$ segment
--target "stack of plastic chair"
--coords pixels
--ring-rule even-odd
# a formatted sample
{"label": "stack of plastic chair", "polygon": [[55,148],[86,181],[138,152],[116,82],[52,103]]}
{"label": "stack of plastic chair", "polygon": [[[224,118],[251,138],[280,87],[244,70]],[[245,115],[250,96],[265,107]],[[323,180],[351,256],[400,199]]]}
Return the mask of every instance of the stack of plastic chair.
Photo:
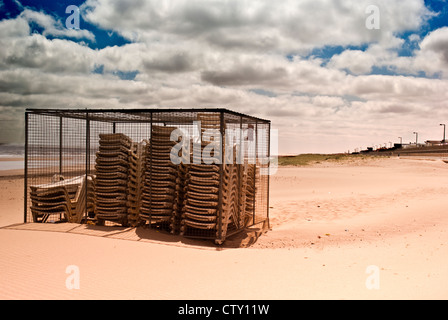
{"label": "stack of plastic chair", "polygon": [[255,184],[256,178],[256,164],[247,164],[245,169],[246,173],[245,176],[244,188],[245,198],[243,203],[246,222],[247,224],[254,216],[255,204],[256,188]]}
{"label": "stack of plastic chair", "polygon": [[[221,122],[219,113],[215,114],[198,114],[198,120],[201,124],[201,142],[193,144],[193,163],[188,166],[189,169],[186,175],[186,190],[181,223],[181,234],[188,236],[196,236],[215,237],[216,230],[219,223],[218,219],[219,191],[221,177],[219,164],[222,160],[221,155],[221,143],[220,139],[211,141],[211,135],[215,137],[219,136]],[[196,151],[200,149],[200,153]]]}
{"label": "stack of plastic chair", "polygon": [[204,230],[211,230],[215,228],[217,224],[218,203],[220,179],[219,170],[219,166],[213,165],[207,165],[191,164],[186,177],[186,191],[183,209],[183,218],[181,222],[181,234],[185,235],[188,233],[192,234],[196,232],[188,228]]}
{"label": "stack of plastic chair", "polygon": [[130,151],[129,162],[128,189],[128,199],[127,203],[128,211],[128,221],[130,225],[134,227],[138,225],[140,216],[140,212],[142,197],[142,192],[144,180],[144,143],[143,142],[139,143],[133,143]]}
{"label": "stack of plastic chair", "polygon": [[183,211],[183,207],[186,196],[186,178],[189,171],[189,165],[183,162],[178,165],[178,173],[176,181],[175,195],[175,199],[173,207],[173,214],[171,223],[170,227],[171,229],[171,233],[176,234],[180,233],[181,223]]}
{"label": "stack of plastic chair", "polygon": [[[52,221],[55,222],[65,221],[73,223],[80,223],[86,208],[86,181],[85,176],[78,177],[49,184],[35,186],[31,186],[30,198],[32,203],[31,210],[34,222],[47,222],[50,217],[57,217],[57,221]],[[89,177],[89,182],[90,184],[93,178]]]}
{"label": "stack of plastic chair", "polygon": [[145,173],[145,179],[142,198],[141,218],[148,221],[150,225],[156,225],[168,227],[173,224],[174,207],[176,192],[176,181],[178,173],[178,169],[177,165],[173,164],[170,157],[170,153],[175,144],[170,138],[172,131],[177,128],[172,127],[156,126],[152,126],[152,134],[150,143],[146,148]]}
{"label": "stack of plastic chair", "polygon": [[95,215],[99,224],[103,224],[106,221],[111,221],[119,223],[126,226],[128,222],[127,201],[128,175],[129,173],[129,155],[132,142],[126,135],[119,133],[113,134],[100,134],[99,149],[96,159],[95,205]]}
{"label": "stack of plastic chair", "polygon": [[228,231],[240,229],[243,225],[241,220],[242,216],[239,210],[240,194],[241,194],[240,185],[240,178],[238,175],[239,164],[236,164],[236,158],[227,160],[223,166],[222,189],[222,219],[220,232],[217,232],[217,242],[222,243],[225,239]]}
{"label": "stack of plastic chair", "polygon": [[254,216],[255,186],[255,164],[248,164],[246,159],[244,164],[238,165],[239,189],[239,227],[241,228],[245,227],[250,224]]}

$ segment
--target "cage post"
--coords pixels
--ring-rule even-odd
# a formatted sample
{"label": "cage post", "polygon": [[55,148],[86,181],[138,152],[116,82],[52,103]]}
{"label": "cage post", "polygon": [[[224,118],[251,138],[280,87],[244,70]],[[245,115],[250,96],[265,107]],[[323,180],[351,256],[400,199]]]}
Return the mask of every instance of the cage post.
{"label": "cage post", "polygon": [[90,120],[89,113],[90,112],[86,111],[86,158],[85,179],[85,200],[86,198],[85,205],[85,212],[84,217],[87,221],[88,215],[88,191],[89,189],[88,176],[90,173]]}
{"label": "cage post", "polygon": [[28,112],[25,112],[25,143],[24,164],[24,223],[27,223],[28,202],[28,172],[28,138],[29,140],[28,128],[29,116]]}
{"label": "cage post", "polygon": [[222,110],[220,112],[220,149],[221,155],[220,159],[221,159],[219,166],[219,173],[220,179],[219,183],[218,202],[218,240],[221,244],[223,242],[222,235],[222,215],[223,211],[222,209],[223,203],[222,199],[223,195],[223,178],[224,172],[223,168],[224,152],[224,142],[223,144],[224,136],[224,114]]}
{"label": "cage post", "polygon": [[62,162],[63,164],[62,155],[63,137],[62,131],[63,129],[63,120],[62,116],[63,115],[59,116],[59,154],[59,175],[62,176]]}
{"label": "cage post", "polygon": [[269,202],[270,186],[270,177],[271,157],[271,124],[269,121],[268,126],[267,140],[268,148],[268,168],[267,172],[268,176],[267,183],[267,198],[266,217],[267,219],[268,229],[270,229],[269,208],[270,204]]}
{"label": "cage post", "polygon": [[153,113],[151,110],[150,117],[150,143],[149,147],[150,151],[149,158],[150,171],[149,188],[149,214],[148,218],[149,226],[151,229],[152,213],[152,183],[153,177],[152,179],[153,159]]}
{"label": "cage post", "polygon": [[237,166],[238,170],[238,195],[237,199],[238,203],[237,202],[238,214],[238,220],[241,221],[241,214],[242,198],[241,200],[242,192],[242,174],[245,172],[242,169],[244,165],[243,144],[242,126],[243,122],[243,118],[244,117],[240,116],[239,131],[239,140],[237,146],[239,146],[237,151],[236,149],[237,154],[238,153],[235,157],[236,161],[235,165]]}
{"label": "cage post", "polygon": [[255,120],[255,126],[253,135],[255,138],[255,151],[254,149],[255,155],[254,153],[255,159],[254,179],[254,191],[253,210],[253,223],[255,226],[256,222],[256,205],[257,191],[256,187],[257,185],[256,176],[257,178],[256,170],[257,172],[258,154],[258,122],[259,121]]}

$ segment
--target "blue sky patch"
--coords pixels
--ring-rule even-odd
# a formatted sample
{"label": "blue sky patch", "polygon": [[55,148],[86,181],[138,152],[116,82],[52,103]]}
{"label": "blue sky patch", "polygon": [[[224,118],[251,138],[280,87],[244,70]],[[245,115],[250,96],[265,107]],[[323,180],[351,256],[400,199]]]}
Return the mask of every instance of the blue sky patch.
{"label": "blue sky patch", "polygon": [[[64,1],[54,1],[12,0],[0,0],[3,4],[0,8],[0,20],[7,19],[13,19],[20,15],[26,8],[36,11],[51,15],[55,20],[60,22],[64,27],[67,18],[71,15],[66,13],[66,9],[68,5],[81,6],[86,0],[72,0],[68,3]],[[102,49],[111,46],[122,46],[132,42],[122,37],[117,33],[110,30],[104,30],[83,20],[81,13],[80,18],[80,29],[90,31],[95,36],[95,40],[80,39],[92,49]],[[43,28],[35,23],[30,24],[32,34],[33,32],[42,34]],[[54,39],[54,36],[47,36],[48,39]]]}

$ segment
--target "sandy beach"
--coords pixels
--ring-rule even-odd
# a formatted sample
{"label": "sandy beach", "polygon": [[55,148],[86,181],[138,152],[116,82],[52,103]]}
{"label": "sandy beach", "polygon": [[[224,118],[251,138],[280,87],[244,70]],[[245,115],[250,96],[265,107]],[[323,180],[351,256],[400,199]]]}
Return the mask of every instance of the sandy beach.
{"label": "sandy beach", "polygon": [[[206,241],[188,241],[152,230],[126,229],[97,229],[67,224],[43,225],[23,224],[23,180],[3,171],[0,181],[0,299],[270,299],[448,299],[448,289],[448,164],[442,161],[390,158],[369,158],[340,162],[327,162],[301,167],[280,167],[270,181],[270,229],[248,247],[236,248],[231,238],[221,249]],[[67,283],[74,265],[79,272],[79,289],[69,289]]]}

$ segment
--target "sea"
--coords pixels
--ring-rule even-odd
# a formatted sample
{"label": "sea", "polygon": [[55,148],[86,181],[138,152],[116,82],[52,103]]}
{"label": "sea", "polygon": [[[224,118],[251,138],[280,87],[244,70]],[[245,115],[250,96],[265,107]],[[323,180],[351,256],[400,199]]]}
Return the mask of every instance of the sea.
{"label": "sea", "polygon": [[[25,150],[24,145],[10,144],[0,144],[0,171],[9,170],[17,170],[24,169],[24,152]],[[5,159],[5,161],[2,160]]]}
{"label": "sea", "polygon": [[[11,170],[24,170],[25,165],[24,161],[25,153],[25,149],[24,145],[12,144],[0,144],[0,171]],[[59,166],[59,148],[54,146],[33,146],[32,153],[35,155],[49,156],[49,158],[44,161],[34,161],[33,163],[29,163],[29,168],[41,168],[47,166]],[[67,160],[72,167],[74,165],[85,164],[85,149],[81,147],[64,148],[64,164],[67,165]],[[95,158],[95,150],[91,150],[92,162]]]}

